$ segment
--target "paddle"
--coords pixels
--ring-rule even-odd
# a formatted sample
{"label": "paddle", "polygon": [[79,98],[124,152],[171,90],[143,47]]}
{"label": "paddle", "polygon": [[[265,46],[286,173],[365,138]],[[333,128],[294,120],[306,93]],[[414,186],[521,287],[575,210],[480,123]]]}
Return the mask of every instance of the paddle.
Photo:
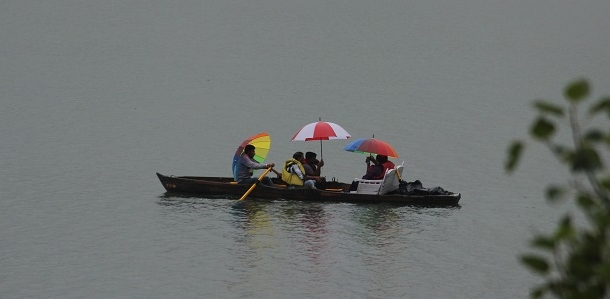
{"label": "paddle", "polygon": [[272,167],[271,170],[272,171],[279,177],[277,178],[281,178],[281,176],[282,174],[274,169]]}
{"label": "paddle", "polygon": [[246,198],[256,186],[258,182],[259,182],[265,177],[268,172],[272,170],[272,167],[269,167],[258,179],[247,191],[239,200],[242,200]]}

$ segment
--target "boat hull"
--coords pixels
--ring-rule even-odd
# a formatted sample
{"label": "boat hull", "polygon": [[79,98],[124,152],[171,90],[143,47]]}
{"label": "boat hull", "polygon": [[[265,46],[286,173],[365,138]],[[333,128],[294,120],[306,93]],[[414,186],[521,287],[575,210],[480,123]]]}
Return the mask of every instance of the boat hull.
{"label": "boat hull", "polygon": [[[458,205],[461,195],[460,193],[450,193],[442,195],[427,194],[423,195],[413,195],[391,194],[382,195],[360,194],[348,192],[350,184],[335,182],[327,182],[326,190],[299,188],[287,188],[277,178],[272,179],[277,185],[273,187],[260,184],[249,194],[249,198],[273,200],[279,199],[288,200],[364,203],[396,203],[418,205],[437,205],[447,206]],[[157,173],[158,178],[167,192],[176,193],[193,194],[199,196],[237,199],[247,192],[251,185],[247,184],[236,184],[231,177],[207,177],[185,176],[168,176]]]}

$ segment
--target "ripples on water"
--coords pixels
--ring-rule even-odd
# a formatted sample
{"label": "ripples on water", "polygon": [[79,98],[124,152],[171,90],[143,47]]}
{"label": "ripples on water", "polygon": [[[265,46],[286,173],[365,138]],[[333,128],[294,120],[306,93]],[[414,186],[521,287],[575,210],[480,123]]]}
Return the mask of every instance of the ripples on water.
{"label": "ripples on water", "polygon": [[413,292],[406,284],[409,273],[414,270],[411,255],[417,251],[418,240],[439,241],[432,232],[439,228],[439,219],[449,219],[460,207],[442,208],[426,208],[396,205],[387,205],[284,201],[258,201],[248,199],[244,201],[163,196],[158,202],[166,216],[168,234],[188,235],[190,231],[206,231],[206,237],[199,240],[200,244],[188,244],[206,249],[204,255],[213,260],[216,282],[231,286],[231,293],[278,298],[289,296],[315,296],[401,297]]}

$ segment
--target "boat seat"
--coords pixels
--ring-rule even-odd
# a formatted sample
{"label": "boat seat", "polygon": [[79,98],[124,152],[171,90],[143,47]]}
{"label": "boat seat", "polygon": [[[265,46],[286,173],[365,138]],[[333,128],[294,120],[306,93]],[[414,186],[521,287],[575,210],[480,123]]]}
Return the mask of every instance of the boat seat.
{"label": "boat seat", "polygon": [[359,181],[357,189],[355,193],[362,194],[367,194],[382,195],[397,190],[399,186],[403,171],[404,167],[404,162],[400,165],[396,166],[396,168],[387,170],[387,171],[382,180],[378,180],[354,179],[354,181]]}

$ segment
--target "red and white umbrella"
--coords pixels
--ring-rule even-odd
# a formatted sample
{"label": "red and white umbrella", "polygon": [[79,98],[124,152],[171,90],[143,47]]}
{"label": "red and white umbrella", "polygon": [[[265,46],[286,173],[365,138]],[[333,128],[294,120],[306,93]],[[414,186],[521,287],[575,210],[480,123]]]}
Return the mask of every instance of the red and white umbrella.
{"label": "red and white umbrella", "polygon": [[303,127],[292,137],[292,141],[305,141],[320,140],[320,157],[323,158],[322,151],[322,140],[347,139],[352,136],[344,129],[340,126],[335,123],[322,121],[320,121],[308,124]]}

